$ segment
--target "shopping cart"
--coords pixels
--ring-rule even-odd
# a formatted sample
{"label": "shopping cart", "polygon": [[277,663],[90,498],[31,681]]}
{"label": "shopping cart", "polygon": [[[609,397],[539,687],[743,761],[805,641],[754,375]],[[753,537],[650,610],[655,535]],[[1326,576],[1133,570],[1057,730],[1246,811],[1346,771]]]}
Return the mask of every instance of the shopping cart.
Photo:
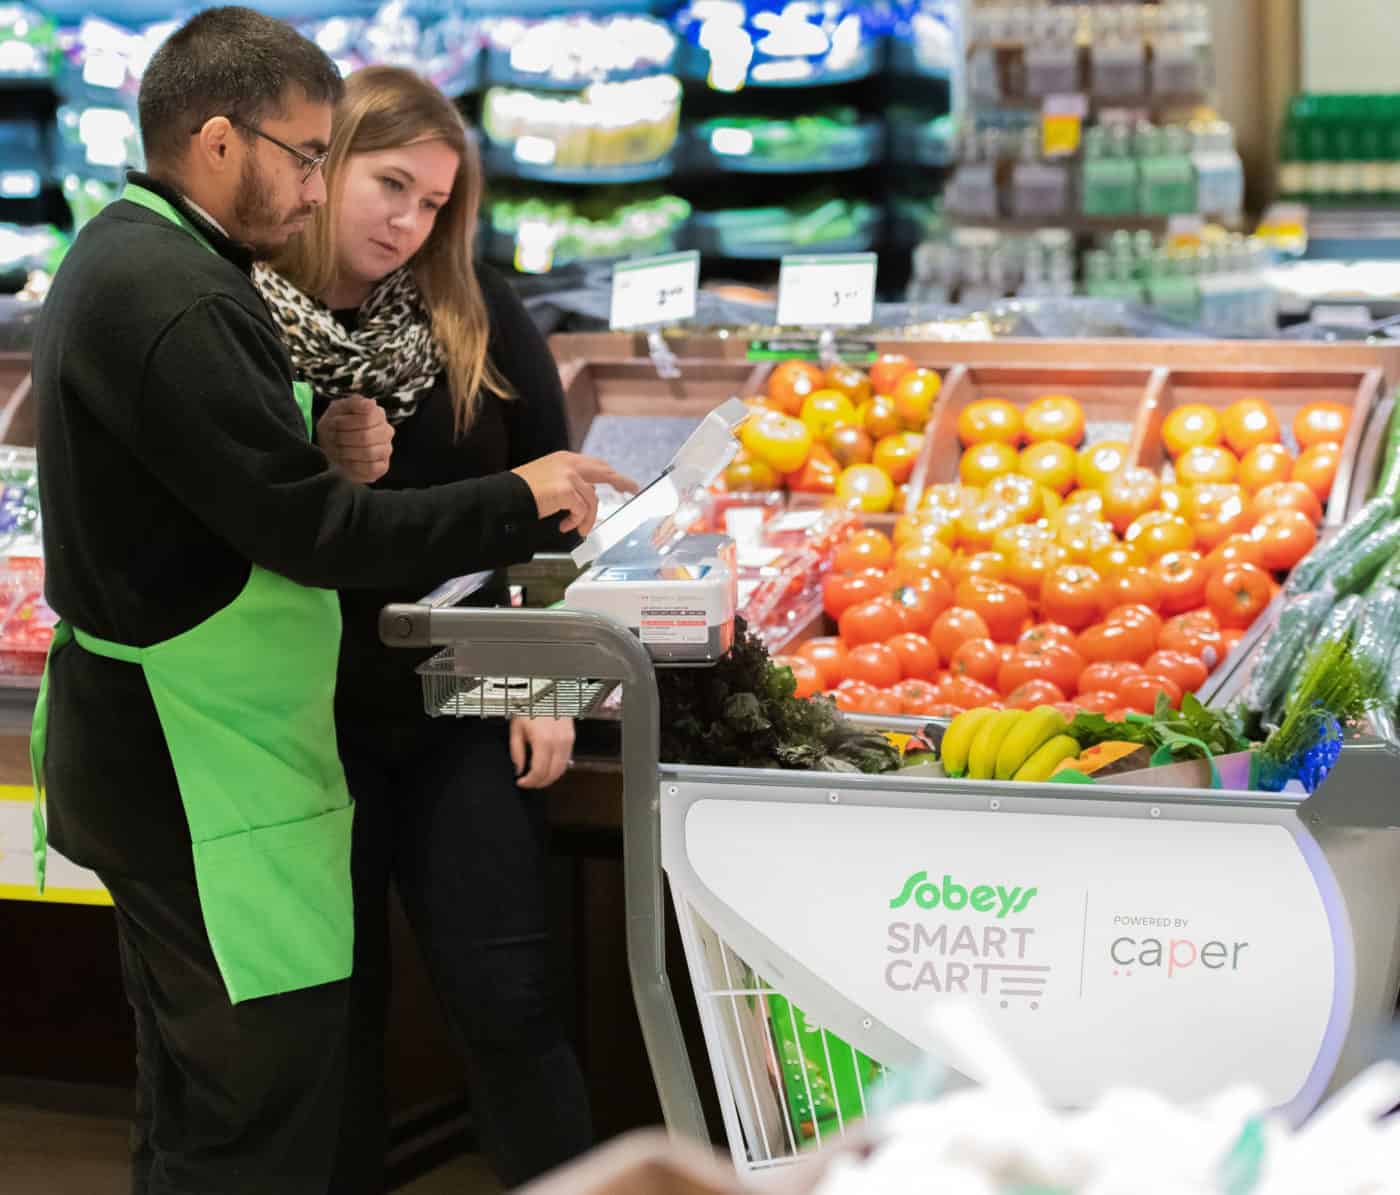
{"label": "shopping cart", "polygon": [[1372,1060],[1376,1033],[1391,1020],[1400,973],[1400,752],[1380,741],[1351,742],[1315,796],[1104,785],[1077,787],[670,766],[658,761],[658,701],[652,660],[633,634],[608,618],[571,611],[461,609],[423,603],[385,608],[380,631],[387,644],[443,649],[420,668],[430,715],[595,717],[620,686],[628,956],[639,1016],[668,1127],[701,1140],[708,1135],[664,964],[662,866],[670,886],[731,1153],[743,1172],[771,1170],[847,1132],[877,1101],[882,1081],[927,1057],[927,1002],[949,994],[977,1002],[1055,1103],[1083,1105],[1109,1085],[1128,1083],[1189,1100],[1247,1080],[1296,1118]]}

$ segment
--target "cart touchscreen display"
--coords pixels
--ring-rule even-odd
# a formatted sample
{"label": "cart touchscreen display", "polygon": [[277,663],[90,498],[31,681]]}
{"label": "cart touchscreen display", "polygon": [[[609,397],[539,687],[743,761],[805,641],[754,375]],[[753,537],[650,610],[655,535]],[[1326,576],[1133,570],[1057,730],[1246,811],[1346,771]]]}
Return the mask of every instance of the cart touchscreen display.
{"label": "cart touchscreen display", "polygon": [[618,566],[602,569],[597,574],[597,579],[604,582],[671,581],[697,581],[703,579],[711,571],[709,565],[664,564],[655,566],[622,567]]}

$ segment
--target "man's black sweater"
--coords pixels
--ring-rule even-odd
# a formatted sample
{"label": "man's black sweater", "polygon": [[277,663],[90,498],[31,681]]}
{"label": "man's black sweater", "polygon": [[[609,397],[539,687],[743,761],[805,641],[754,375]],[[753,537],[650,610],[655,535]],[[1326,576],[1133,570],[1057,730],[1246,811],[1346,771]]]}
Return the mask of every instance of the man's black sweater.
{"label": "man's black sweater", "polygon": [[[418,597],[424,581],[527,560],[557,526],[540,520],[525,481],[508,472],[429,490],[375,491],[345,481],[311,442],[291,392],[293,373],[276,328],[249,277],[250,255],[194,212],[173,190],[141,175],[133,179],[175,204],[216,249],[213,253],[164,217],[131,202],[115,202],[81,232],[54,281],[37,328],[33,356],[48,601],[65,621],[96,636],[135,646],[149,646],[194,627],[238,596],[254,563],[304,584],[339,589],[404,585],[404,599]],[[53,654],[50,679],[50,723],[46,770],[51,841],[66,856],[94,869],[147,877],[192,874],[189,837],[168,751],[140,667],[97,656],[72,643]]]}

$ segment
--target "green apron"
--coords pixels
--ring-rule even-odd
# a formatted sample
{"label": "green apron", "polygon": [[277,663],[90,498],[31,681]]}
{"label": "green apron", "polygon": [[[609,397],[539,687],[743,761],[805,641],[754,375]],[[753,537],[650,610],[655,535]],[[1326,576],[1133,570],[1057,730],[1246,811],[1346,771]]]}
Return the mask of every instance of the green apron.
{"label": "green apron", "polygon": [[[190,830],[199,899],[211,947],[233,1003],[343,979],[351,972],[354,928],[349,863],[353,811],[337,749],[332,707],[342,624],[335,592],[305,587],[254,565],[244,590],[227,606],[184,633],[143,649],[114,643],[59,622],[49,654],[71,642],[96,654],[142,667],[171,756]],[[30,757],[35,779],[34,848],[36,883],[43,890],[47,835],[41,806],[48,712],[46,667],[33,720]],[[212,253],[212,247],[166,200],[130,184],[122,196],[179,224]],[[311,432],[311,391],[297,382],[293,393]]]}

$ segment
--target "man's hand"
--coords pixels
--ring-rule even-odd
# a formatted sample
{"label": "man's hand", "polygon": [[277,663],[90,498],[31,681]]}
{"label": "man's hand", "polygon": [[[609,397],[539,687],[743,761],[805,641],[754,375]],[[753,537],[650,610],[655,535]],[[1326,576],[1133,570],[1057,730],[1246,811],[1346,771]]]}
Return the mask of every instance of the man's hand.
{"label": "man's hand", "polygon": [[635,493],[639,488],[635,482],[619,474],[600,459],[560,451],[527,463],[511,471],[527,482],[536,500],[539,517],[545,519],[562,511],[567,513],[560,526],[561,532],[576,531],[585,536],[591,531],[596,519],[598,502],[595,486],[607,484],[624,493]]}
{"label": "man's hand", "polygon": [[350,480],[367,485],[381,478],[388,470],[395,431],[381,406],[372,400],[358,395],[332,401],[317,425],[317,443],[332,463]]}
{"label": "man's hand", "polygon": [[[569,763],[575,737],[574,722],[570,719],[516,717],[512,719],[510,730],[510,753],[516,772],[518,787],[537,790],[550,786],[562,776]],[[530,769],[526,773],[527,758]]]}

